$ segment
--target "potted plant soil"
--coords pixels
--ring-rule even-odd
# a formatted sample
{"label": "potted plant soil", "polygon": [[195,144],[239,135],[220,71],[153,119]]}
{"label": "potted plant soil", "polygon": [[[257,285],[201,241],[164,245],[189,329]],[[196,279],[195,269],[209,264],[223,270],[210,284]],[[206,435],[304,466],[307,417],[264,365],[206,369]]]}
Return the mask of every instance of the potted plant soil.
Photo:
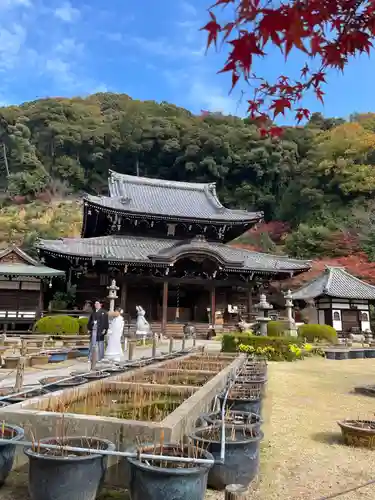
{"label": "potted plant soil", "polygon": [[[238,425],[243,426],[250,428],[260,429],[261,425],[263,422],[262,418],[258,415],[254,413],[234,410],[226,410],[224,416],[225,425],[232,426]],[[220,411],[203,414],[199,417],[210,425],[222,424],[222,414],[221,410]]]}
{"label": "potted plant soil", "polygon": [[24,436],[24,430],[17,426],[9,424],[2,424],[0,427],[0,438],[8,440],[9,438],[9,443],[0,443],[0,486],[3,485],[13,466],[16,448],[16,445],[11,443],[11,441],[20,441]]}
{"label": "potted plant soil", "polygon": [[[107,450],[114,451],[115,445],[108,440],[96,438],[76,437],[64,437],[62,438],[46,438],[39,441],[32,447],[25,448],[24,453],[29,457],[29,493],[31,500],[95,500],[103,483],[107,465],[107,457],[96,453],[95,450]],[[74,452],[64,450],[63,446],[87,448],[92,452]],[[41,448],[38,444],[47,444],[58,445],[57,449],[49,449]]]}
{"label": "potted plant soil", "polygon": [[259,468],[260,442],[263,438],[263,434],[259,429],[236,425],[225,427],[225,462],[220,464],[222,441],[222,425],[215,425],[196,429],[190,436],[196,446],[205,449],[211,453],[215,460],[215,465],[209,470],[207,486],[217,490],[224,490],[227,485],[232,484],[240,484],[247,486],[256,476]]}
{"label": "potted plant soil", "polygon": [[375,421],[365,420],[345,420],[337,422],[341,430],[342,434],[345,444],[352,446],[369,448],[370,449],[375,449]]}
{"label": "potted plant soil", "polygon": [[[212,464],[200,464],[177,462],[168,462],[162,459],[146,460],[135,458],[128,459],[130,478],[130,484],[129,488],[131,500],[204,500],[207,487],[207,477]],[[183,457],[192,457],[213,460],[212,455],[201,447],[188,446],[182,447],[178,445],[171,444],[150,445],[138,448],[138,452],[146,454]]]}
{"label": "potted plant soil", "polygon": [[[241,385],[235,385],[228,393],[226,404],[226,409],[233,410],[237,410],[246,412],[253,413],[260,415],[262,406],[262,391],[260,387],[255,388],[251,386]],[[222,407],[225,397],[225,391],[218,396]]]}

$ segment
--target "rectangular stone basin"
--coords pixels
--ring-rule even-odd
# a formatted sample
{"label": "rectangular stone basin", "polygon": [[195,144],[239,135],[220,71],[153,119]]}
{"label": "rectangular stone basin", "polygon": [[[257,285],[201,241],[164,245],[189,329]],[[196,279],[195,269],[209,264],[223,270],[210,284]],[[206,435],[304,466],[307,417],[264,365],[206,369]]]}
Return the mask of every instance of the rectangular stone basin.
{"label": "rectangular stone basin", "polygon": [[181,359],[170,361],[166,366],[167,369],[184,370],[198,370],[211,371],[217,373],[224,369],[226,366],[230,365],[232,361],[225,359],[221,360],[215,359],[216,360],[211,360],[205,356],[206,357],[201,358],[185,359]]}
{"label": "rectangular stone basin", "polygon": [[179,386],[202,386],[210,380],[216,374],[211,371],[189,370],[173,370],[175,369],[154,370],[150,370],[135,374],[129,381],[134,382],[145,382],[153,384],[178,385]]}
{"label": "rectangular stone basin", "polygon": [[77,388],[67,391],[57,398],[52,394],[48,399],[41,399],[29,406],[37,409],[52,412],[60,412],[66,414],[92,415],[100,417],[108,417],[125,420],[160,422],[176,409],[188,398],[194,393],[194,389],[187,388],[175,389],[168,387],[151,386],[136,384],[127,384],[103,382],[101,385],[84,390]]}

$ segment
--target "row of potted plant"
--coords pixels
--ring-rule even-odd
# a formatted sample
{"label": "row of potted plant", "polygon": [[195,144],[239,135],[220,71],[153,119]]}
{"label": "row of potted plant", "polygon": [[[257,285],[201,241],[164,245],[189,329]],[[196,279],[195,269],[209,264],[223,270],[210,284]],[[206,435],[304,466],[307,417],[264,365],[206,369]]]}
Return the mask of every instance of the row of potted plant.
{"label": "row of potted plant", "polygon": [[[188,437],[187,444],[171,444],[162,442],[130,450],[133,455],[127,459],[130,472],[130,493],[132,500],[154,500],[178,498],[182,500],[203,500],[208,486],[220,490],[233,483],[249,484],[257,473],[259,465],[259,447],[263,434],[261,430],[261,403],[256,409],[251,393],[258,390],[259,400],[263,398],[267,376],[267,362],[248,360],[225,398],[225,393],[220,394],[219,398],[224,406],[224,411],[215,411],[201,416],[201,423]],[[115,445],[107,440],[98,438],[64,436],[42,439],[25,447],[24,452],[29,459],[29,491],[31,500],[82,500],[95,500],[103,484],[107,463],[107,455],[115,450]],[[24,439],[24,429],[4,423],[0,435],[0,483],[4,482],[13,465],[16,442]],[[225,460],[221,460],[224,440]]]}

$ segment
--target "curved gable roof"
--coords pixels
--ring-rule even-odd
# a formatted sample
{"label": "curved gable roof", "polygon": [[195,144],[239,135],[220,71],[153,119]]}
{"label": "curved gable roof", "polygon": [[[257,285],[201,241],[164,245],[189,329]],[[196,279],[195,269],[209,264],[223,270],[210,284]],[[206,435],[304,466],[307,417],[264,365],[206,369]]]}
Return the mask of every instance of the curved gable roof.
{"label": "curved gable roof", "polygon": [[337,298],[375,300],[375,287],[350,274],[343,267],[327,267],[325,271],[315,279],[292,294],[294,300],[306,300],[316,298],[322,295],[326,295]]}
{"label": "curved gable roof", "polygon": [[111,171],[108,182],[110,197],[99,197],[89,196],[87,200],[110,209],[136,213],[174,217],[189,220],[196,220],[251,223],[259,220],[263,217],[263,212],[249,212],[245,210],[237,210],[229,209],[223,206],[217,196],[215,183],[196,183],[173,181],[128,175]]}

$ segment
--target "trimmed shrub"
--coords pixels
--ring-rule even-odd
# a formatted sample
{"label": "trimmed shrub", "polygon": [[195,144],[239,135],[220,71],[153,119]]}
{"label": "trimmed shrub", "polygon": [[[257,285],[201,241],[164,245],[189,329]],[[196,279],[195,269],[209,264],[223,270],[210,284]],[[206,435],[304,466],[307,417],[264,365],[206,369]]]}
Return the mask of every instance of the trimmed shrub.
{"label": "trimmed shrub", "polygon": [[288,323],[285,321],[269,321],[267,325],[267,335],[270,337],[274,337],[285,336],[285,333],[288,329]]}
{"label": "trimmed shrub", "polygon": [[89,318],[87,317],[80,317],[82,318],[78,318],[79,328],[79,334],[86,335],[88,335],[88,329],[87,327]]}
{"label": "trimmed shrub", "polygon": [[304,342],[300,339],[293,337],[280,337],[258,336],[243,334],[224,334],[222,341],[222,352],[236,352],[240,344],[253,346],[256,350],[258,347],[263,348],[267,346],[274,347],[277,351],[288,349],[288,345],[294,344],[298,346],[302,346]]}
{"label": "trimmed shrub", "polygon": [[56,315],[54,316],[46,316],[38,320],[35,324],[33,330],[36,334],[37,333],[48,335],[78,335],[80,327],[78,319],[67,315]]}
{"label": "trimmed shrub", "polygon": [[299,336],[305,339],[309,342],[313,342],[317,340],[325,340],[331,343],[337,343],[337,333],[335,329],[331,326],[327,325],[311,324],[304,324],[299,327],[298,332]]}

